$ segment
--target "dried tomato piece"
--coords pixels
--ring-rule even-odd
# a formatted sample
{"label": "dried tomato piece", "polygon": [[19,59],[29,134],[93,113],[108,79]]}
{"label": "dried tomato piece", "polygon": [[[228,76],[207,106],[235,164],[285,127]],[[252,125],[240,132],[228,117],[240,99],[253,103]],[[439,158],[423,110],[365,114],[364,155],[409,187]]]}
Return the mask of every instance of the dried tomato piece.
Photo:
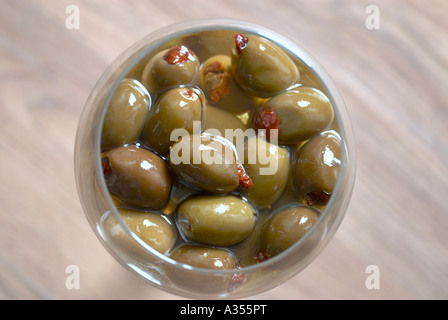
{"label": "dried tomato piece", "polygon": [[242,34],[237,34],[234,36],[236,47],[237,52],[239,55],[246,46],[249,40],[249,39]]}
{"label": "dried tomato piece", "polygon": [[241,273],[239,273],[239,270],[243,267],[239,264],[236,264],[235,269],[236,273],[233,274],[230,280],[230,284],[229,282],[230,288],[235,288],[244,282],[245,282],[246,278],[245,274]]}
{"label": "dried tomato piece", "polygon": [[106,183],[109,186],[114,184],[117,178],[117,175],[114,169],[111,164],[110,160],[108,156],[104,156],[101,161],[102,167],[103,172]]}
{"label": "dried tomato piece", "polygon": [[209,91],[211,101],[213,104],[218,102],[223,97],[227,96],[229,87],[230,79],[230,75],[224,70],[220,61],[214,61],[204,69],[204,86],[207,91]]}
{"label": "dried tomato piece", "polygon": [[271,131],[271,129],[276,130],[278,130],[280,122],[280,118],[277,115],[273,109],[269,108],[257,112],[254,118],[254,127],[257,129],[265,129],[266,131],[266,135],[269,140]]}
{"label": "dried tomato piece", "polygon": [[244,188],[249,189],[253,186],[253,181],[245,171],[243,166],[239,163],[237,163],[238,174],[239,178],[239,185]]}
{"label": "dried tomato piece", "polygon": [[231,280],[231,284],[236,285],[234,284],[239,284],[245,281],[245,275],[243,274],[238,274],[236,273],[232,275]]}
{"label": "dried tomato piece", "polygon": [[218,60],[216,60],[208,65],[204,70],[204,74],[212,73],[216,74],[223,73],[224,71],[223,66],[222,68],[222,63]]}
{"label": "dried tomato piece", "polygon": [[267,260],[270,259],[271,255],[266,252],[262,250],[258,250],[260,251],[257,251],[254,257],[255,261],[259,263]]}
{"label": "dried tomato piece", "polygon": [[164,61],[165,60],[170,64],[179,64],[184,62],[189,59],[189,56],[193,54],[188,48],[182,45],[177,45],[172,47],[167,51],[163,57]]}
{"label": "dried tomato piece", "polygon": [[102,158],[102,168],[104,176],[106,180],[111,176],[112,172],[112,166],[111,168],[109,157],[108,158],[107,156]]}
{"label": "dried tomato piece", "polygon": [[183,93],[182,95],[187,98],[192,98],[194,94],[195,93],[193,88],[190,88],[190,89]]}
{"label": "dried tomato piece", "polygon": [[322,190],[315,190],[310,192],[309,192],[305,195],[305,199],[306,203],[308,206],[315,205],[326,205],[329,199],[330,199],[331,193],[326,192]]}

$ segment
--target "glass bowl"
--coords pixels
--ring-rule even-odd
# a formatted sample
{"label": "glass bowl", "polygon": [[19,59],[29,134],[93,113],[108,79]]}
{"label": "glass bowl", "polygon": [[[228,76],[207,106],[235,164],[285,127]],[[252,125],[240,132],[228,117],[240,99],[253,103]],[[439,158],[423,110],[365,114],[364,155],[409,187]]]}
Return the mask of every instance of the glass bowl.
{"label": "glass bowl", "polygon": [[[259,25],[239,20],[223,18],[224,19],[194,20],[168,26],[151,33],[130,47],[111,64],[97,82],[87,100],[80,119],[75,144],[75,172],[78,194],[88,221],[99,240],[114,258],[126,268],[155,287],[178,296],[199,299],[210,299],[245,298],[269,290],[288,280],[309,265],[326,246],[338,228],[344,217],[353,190],[355,175],[355,156],[351,126],[345,104],[337,88],[327,73],[314,57],[295,43],[275,32]],[[234,270],[215,270],[193,267],[177,262],[153,249],[134,234],[122,219],[106,186],[101,163],[101,133],[107,107],[112,95],[119,83],[138,62],[161,45],[176,38],[208,30],[232,30],[243,33],[261,35],[287,50],[309,68],[321,84],[332,104],[341,138],[341,160],[338,178],[331,197],[314,226],[296,243],[281,253],[261,263],[250,265]],[[117,237],[117,227],[124,236]]]}

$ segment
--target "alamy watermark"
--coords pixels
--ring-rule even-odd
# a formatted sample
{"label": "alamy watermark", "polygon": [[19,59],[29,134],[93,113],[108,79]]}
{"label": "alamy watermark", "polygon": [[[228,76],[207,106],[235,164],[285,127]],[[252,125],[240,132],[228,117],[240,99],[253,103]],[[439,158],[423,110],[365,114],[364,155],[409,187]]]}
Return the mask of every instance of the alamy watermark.
{"label": "alamy watermark", "polygon": [[366,28],[370,30],[376,29],[380,29],[380,10],[378,6],[374,5],[370,5],[366,7],[365,12],[368,16],[366,17],[365,24]]}
{"label": "alamy watermark", "polygon": [[[269,129],[269,148],[262,148],[259,139],[264,141],[266,136],[266,129],[256,129],[249,128],[243,131],[242,129],[225,129],[224,134],[217,129],[206,129],[203,134],[192,134],[192,149],[190,143],[178,143],[174,144],[170,151],[170,157],[171,161],[174,165],[183,164],[230,164],[236,159],[245,159],[245,164],[260,164],[259,175],[272,175],[276,173],[278,169],[278,157],[274,149],[278,146],[278,129]],[[176,142],[181,140],[185,136],[190,136],[190,133],[185,128],[173,129],[169,139]],[[214,139],[222,140],[222,149],[211,148],[207,148],[204,143]],[[193,121],[193,132],[201,132],[201,121]]]}
{"label": "alamy watermark", "polygon": [[366,288],[370,290],[375,289],[380,289],[380,270],[378,266],[376,265],[370,265],[366,267],[365,273],[370,275],[365,279],[365,284]]}
{"label": "alamy watermark", "polygon": [[76,30],[80,29],[80,11],[78,6],[74,5],[70,5],[66,7],[66,11],[65,11],[68,16],[67,17],[65,23],[66,28],[70,30]]}
{"label": "alamy watermark", "polygon": [[69,275],[66,278],[65,284],[67,289],[71,290],[76,289],[80,289],[80,270],[78,266],[74,265],[68,265],[66,268],[65,273]]}

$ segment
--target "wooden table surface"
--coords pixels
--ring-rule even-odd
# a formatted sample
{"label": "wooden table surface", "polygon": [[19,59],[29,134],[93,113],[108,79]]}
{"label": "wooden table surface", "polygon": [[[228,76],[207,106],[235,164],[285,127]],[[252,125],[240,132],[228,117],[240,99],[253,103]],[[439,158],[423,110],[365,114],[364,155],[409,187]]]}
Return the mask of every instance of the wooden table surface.
{"label": "wooden table surface", "polygon": [[[448,299],[448,108],[447,87],[448,83],[448,2],[441,0],[374,1],[220,0],[160,1],[0,0],[0,299],[179,299],[142,282],[119,265],[103,248],[88,225],[80,204],[75,186],[73,152],[78,119],[89,92],[106,67],[126,48],[145,35],[168,24],[196,18],[233,17],[261,24],[285,35],[303,46],[321,62],[339,87],[351,117],[357,150],[357,176],[351,203],[342,225],[329,245],[313,263],[289,281],[267,292],[251,297],[258,299]],[[66,286],[66,267],[76,265],[80,272],[80,288],[69,290]],[[71,30],[66,25],[69,5],[77,5],[80,15],[80,28]],[[371,290],[366,286],[367,268],[372,265],[378,267],[380,288]],[[379,9],[379,29],[367,29],[365,21],[373,17],[365,10],[372,3]]]}

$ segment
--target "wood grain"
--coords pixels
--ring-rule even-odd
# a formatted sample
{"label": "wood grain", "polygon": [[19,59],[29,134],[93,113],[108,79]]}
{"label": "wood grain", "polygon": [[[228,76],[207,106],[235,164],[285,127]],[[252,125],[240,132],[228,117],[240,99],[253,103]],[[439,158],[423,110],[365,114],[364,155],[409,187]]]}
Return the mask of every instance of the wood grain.
{"label": "wood grain", "polygon": [[[165,25],[189,19],[226,16],[256,22],[285,35],[303,46],[319,60],[337,84],[346,102],[351,117],[357,150],[357,178],[349,210],[337,234],[321,255],[301,273],[279,287],[251,298],[264,299],[448,299],[448,100],[446,92],[448,81],[448,2],[441,0],[423,1],[305,1],[285,0],[247,1],[225,0],[179,2],[174,0],[154,1],[137,1],[1,0],[0,5],[0,197],[0,299],[174,299],[178,298],[141,282],[121,267],[101,246],[88,225],[77,196],[73,167],[73,151],[78,119],[89,92],[106,67],[125,49],[143,36]],[[75,3],[80,9],[80,30],[66,29],[66,7]],[[68,265],[77,265],[81,273],[80,290],[69,290],[65,285]],[[374,3],[380,10],[380,29],[367,30],[365,8]],[[368,265],[377,265],[380,271],[380,289],[367,289],[365,285]]]}

